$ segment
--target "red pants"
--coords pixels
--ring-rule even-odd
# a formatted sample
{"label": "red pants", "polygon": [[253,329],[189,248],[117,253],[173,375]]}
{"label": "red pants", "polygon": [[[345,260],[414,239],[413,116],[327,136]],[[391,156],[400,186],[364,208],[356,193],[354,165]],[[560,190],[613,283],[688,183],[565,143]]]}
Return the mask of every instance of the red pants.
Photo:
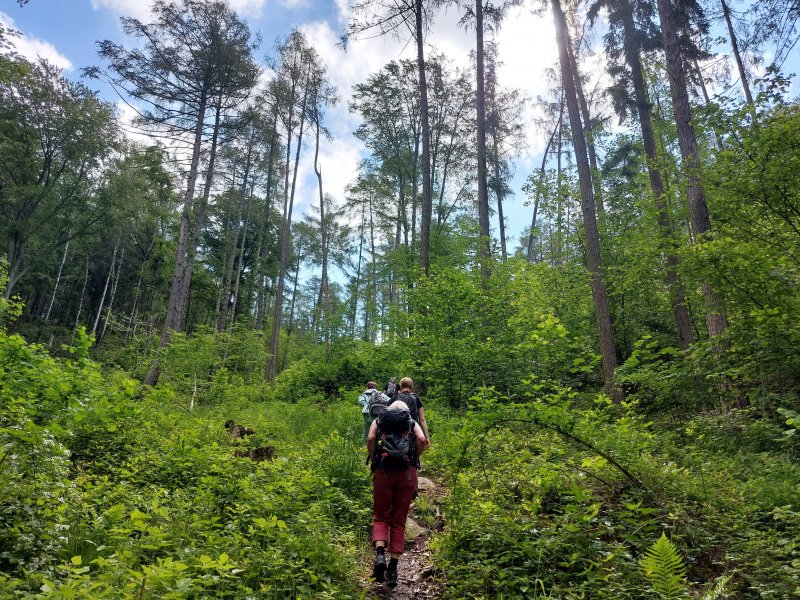
{"label": "red pants", "polygon": [[380,541],[388,542],[388,552],[401,554],[404,550],[404,539],[405,525],[410,505],[417,486],[417,469],[413,466],[405,470],[395,471],[384,470],[379,467],[373,472],[373,501],[374,519],[373,542]]}

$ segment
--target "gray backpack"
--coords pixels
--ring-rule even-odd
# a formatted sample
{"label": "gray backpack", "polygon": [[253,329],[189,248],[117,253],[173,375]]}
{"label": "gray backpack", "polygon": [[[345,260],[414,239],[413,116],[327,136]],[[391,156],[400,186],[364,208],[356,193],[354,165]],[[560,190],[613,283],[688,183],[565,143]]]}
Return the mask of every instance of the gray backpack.
{"label": "gray backpack", "polygon": [[388,405],[388,402],[385,396],[381,394],[378,390],[372,390],[371,397],[368,402],[368,408],[370,416],[374,419],[380,416],[386,409]]}

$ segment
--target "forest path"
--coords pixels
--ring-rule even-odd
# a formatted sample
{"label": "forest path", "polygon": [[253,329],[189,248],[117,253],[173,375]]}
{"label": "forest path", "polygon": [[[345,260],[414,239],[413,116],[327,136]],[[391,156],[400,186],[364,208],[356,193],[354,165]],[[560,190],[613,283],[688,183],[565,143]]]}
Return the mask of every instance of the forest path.
{"label": "forest path", "polygon": [[392,591],[384,584],[379,584],[371,580],[373,554],[369,553],[369,561],[364,565],[362,579],[368,598],[400,600],[424,600],[442,598],[443,581],[437,575],[432,563],[432,554],[428,546],[429,540],[433,532],[441,530],[444,524],[440,506],[446,491],[442,484],[421,476],[419,476],[419,497],[412,504],[406,527],[406,551],[400,559],[398,567],[398,586]]}

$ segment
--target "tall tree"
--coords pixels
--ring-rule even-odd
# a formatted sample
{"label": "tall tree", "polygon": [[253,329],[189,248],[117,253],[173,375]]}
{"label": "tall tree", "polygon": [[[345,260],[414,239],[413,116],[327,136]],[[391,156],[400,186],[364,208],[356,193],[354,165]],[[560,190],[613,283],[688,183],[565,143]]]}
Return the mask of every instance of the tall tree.
{"label": "tall tree", "polygon": [[[652,20],[654,7],[648,2],[634,2],[630,0],[601,0],[590,7],[589,18],[595,20],[601,8],[606,8],[609,22],[609,32],[606,36],[606,46],[609,57],[609,73],[614,79],[611,95],[618,113],[624,117],[634,105],[641,132],[649,179],[662,237],[667,247],[666,258],[666,280],[669,287],[678,347],[686,350],[693,340],[693,336],[685,289],[679,273],[679,262],[675,246],[675,230],[667,205],[662,174],[658,166],[657,148],[651,115],[651,105],[648,96],[641,56],[642,51],[652,50],[658,46],[657,29]],[[638,12],[640,26],[636,22],[634,9]]]}
{"label": "tall tree", "polygon": [[[190,135],[191,150],[176,249],[175,263],[160,346],[168,345],[172,331],[180,331],[190,275],[186,270],[191,221],[194,213],[194,199],[208,108],[216,97],[239,100],[248,94],[255,82],[258,70],[252,60],[254,47],[248,26],[223,2],[206,3],[199,0],[181,0],[177,2],[157,0],[152,7],[154,22],[147,24],[133,18],[122,18],[123,32],[141,42],[141,47],[129,49],[108,40],[99,42],[99,54],[109,65],[105,77],[110,83],[135,100],[143,103],[137,121],[148,130],[165,131],[178,136]],[[160,372],[155,361],[144,382],[154,385]],[[87,69],[89,75],[102,76],[98,68]]]}
{"label": "tall tree", "polygon": [[578,173],[585,238],[587,266],[591,277],[591,288],[605,383],[606,387],[615,399],[619,399],[614,383],[614,371],[617,365],[617,359],[610,313],[608,296],[602,272],[600,242],[590,168],[575,86],[575,75],[572,70],[572,62],[569,56],[569,37],[560,0],[551,0],[559,55],[561,78],[570,125]]}
{"label": "tall tree", "polygon": [[[663,46],[676,124],[683,169],[687,184],[687,195],[689,214],[694,242],[700,244],[712,238],[712,228],[705,193],[700,174],[701,165],[696,134],[692,121],[689,98],[685,80],[679,35],[674,6],[670,0],[658,0],[657,4],[661,25]],[[705,281],[701,285],[706,302],[706,320],[709,336],[713,337],[724,332],[727,326],[727,320],[722,303],[711,285]]]}
{"label": "tall tree", "polygon": [[348,24],[348,36],[357,37],[371,31],[377,31],[382,35],[394,35],[400,37],[401,31],[407,30],[416,42],[416,59],[418,75],[422,154],[421,165],[423,185],[422,196],[422,210],[420,232],[420,253],[419,262],[422,273],[429,274],[430,259],[430,236],[432,212],[432,187],[430,153],[430,129],[427,80],[424,47],[424,36],[431,18],[428,8],[439,3],[435,1],[427,2],[423,0],[391,0],[377,3],[372,0],[358,0],[353,9],[354,19]]}
{"label": "tall tree", "polygon": [[[280,263],[275,291],[272,330],[270,339],[269,356],[265,370],[265,380],[273,381],[278,371],[278,350],[283,310],[283,299],[287,266],[289,261],[291,226],[295,191],[304,134],[310,122],[310,106],[326,85],[325,69],[318,54],[309,45],[303,34],[295,29],[279,49],[280,61],[276,76],[283,88],[282,112],[280,118],[285,129],[287,142],[286,146],[283,217],[281,231],[281,242]],[[292,140],[296,136],[294,162],[291,162]]]}
{"label": "tall tree", "polygon": [[739,43],[732,21],[731,12],[726,0],[720,0],[724,20],[727,28],[732,49],[740,78],[740,82],[747,102],[752,108],[753,100],[748,79],[741,54]]}
{"label": "tall tree", "polygon": [[329,359],[329,328],[330,308],[328,282],[328,268],[329,237],[328,219],[326,215],[325,198],[323,187],[322,167],[319,162],[319,153],[321,133],[330,139],[330,133],[323,130],[321,123],[325,106],[336,102],[335,92],[331,89],[320,89],[312,107],[315,132],[315,144],[314,169],[318,182],[320,221],[321,269],[320,290],[318,306],[320,306],[322,314],[322,326],[326,360]]}

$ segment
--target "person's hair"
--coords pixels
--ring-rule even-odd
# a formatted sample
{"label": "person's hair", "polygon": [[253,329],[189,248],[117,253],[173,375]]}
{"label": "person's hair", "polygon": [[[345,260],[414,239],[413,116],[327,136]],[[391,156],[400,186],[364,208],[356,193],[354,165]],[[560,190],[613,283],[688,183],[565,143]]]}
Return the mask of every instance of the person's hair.
{"label": "person's hair", "polygon": [[399,385],[400,389],[406,389],[410,391],[414,390],[413,384],[413,380],[412,379],[408,377],[403,377],[405,378],[402,378]]}
{"label": "person's hair", "polygon": [[396,377],[390,377],[390,382],[392,383],[396,383]]}
{"label": "person's hair", "polygon": [[369,381],[366,385],[367,389],[376,389],[377,384],[373,381]]}
{"label": "person's hair", "polygon": [[408,405],[404,402],[400,400],[396,400],[391,404],[387,408],[387,410],[398,411],[403,411],[410,412]]}

